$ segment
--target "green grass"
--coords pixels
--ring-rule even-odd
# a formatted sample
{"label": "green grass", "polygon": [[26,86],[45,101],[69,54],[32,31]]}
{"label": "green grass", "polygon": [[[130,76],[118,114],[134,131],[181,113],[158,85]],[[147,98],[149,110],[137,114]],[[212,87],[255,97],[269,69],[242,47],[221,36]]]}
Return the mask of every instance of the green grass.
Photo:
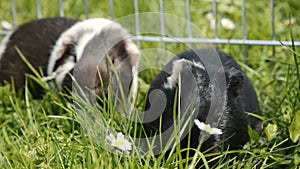
{"label": "green grass", "polygon": [[[78,116],[72,104],[62,97],[49,89],[42,101],[32,99],[30,93],[26,90],[22,93],[11,92],[9,85],[0,88],[0,168],[159,168],[188,167],[186,161],[181,159],[177,149],[172,157],[163,160],[162,156],[156,158],[150,151],[148,156],[139,157],[135,154],[131,156],[125,156],[107,151],[111,149],[104,136],[108,132],[99,129],[104,125],[109,126],[112,132],[121,132],[125,134],[137,135],[138,127],[117,113],[110,104],[99,114],[95,117],[99,122],[92,131],[92,136],[101,135],[96,139],[87,133],[79,122],[82,117]],[[243,64],[243,47],[232,45],[219,45],[218,47],[233,56],[242,66],[252,81],[257,92],[266,128],[262,135],[245,145],[243,150],[231,152],[227,150],[218,156],[216,168],[297,168],[300,163],[300,142],[298,138],[300,131],[298,123],[300,118],[300,97],[299,48],[294,46],[287,48],[279,46],[274,48],[276,53],[272,54],[272,47],[266,46],[248,46],[248,55],[247,64]],[[290,0],[282,2],[276,1],[276,11],[275,20],[276,38],[281,41],[288,40],[300,40],[299,23],[300,13],[297,0]],[[248,0],[247,5],[248,39],[271,39],[270,9],[269,1],[262,1]],[[219,18],[227,17],[235,21],[236,29],[228,32],[219,26],[220,38],[242,38],[242,23],[241,2],[226,0],[219,4]],[[192,1],[192,18],[193,24],[204,32],[207,37],[213,37],[214,33],[210,28],[205,18],[205,14],[212,10],[212,0],[199,1]],[[173,54],[168,54],[166,59],[155,59],[162,61],[153,63],[153,57],[159,58],[160,54],[149,48],[161,48],[161,43],[142,42],[140,48],[144,50],[141,64],[145,67],[161,67]],[[36,19],[35,0],[17,0],[17,20],[19,24]],[[140,72],[140,84],[137,108],[143,107],[146,92],[149,84],[158,71],[153,69]],[[65,0],[64,4],[66,16],[82,19],[85,19],[83,1]],[[109,18],[109,1],[89,0],[90,12],[90,17],[104,17]],[[185,1],[165,1],[166,12],[186,19]],[[115,0],[115,18],[120,18],[134,13],[133,3],[127,3]],[[51,1],[41,1],[42,17],[59,15],[58,4]],[[1,0],[0,5],[0,20],[6,20],[12,23],[10,0]],[[140,12],[159,12],[159,1],[144,1],[139,1]],[[172,43],[166,43],[166,49],[174,54],[187,50],[185,45]],[[299,20],[290,28],[284,24],[290,14]],[[212,155],[204,152],[195,151],[198,153],[197,159],[206,161],[202,158]],[[238,152],[241,157],[228,159],[225,155]],[[87,111],[99,112],[95,107],[85,106]],[[174,32],[184,34],[179,26],[174,28]],[[198,47],[203,45],[194,45]]]}

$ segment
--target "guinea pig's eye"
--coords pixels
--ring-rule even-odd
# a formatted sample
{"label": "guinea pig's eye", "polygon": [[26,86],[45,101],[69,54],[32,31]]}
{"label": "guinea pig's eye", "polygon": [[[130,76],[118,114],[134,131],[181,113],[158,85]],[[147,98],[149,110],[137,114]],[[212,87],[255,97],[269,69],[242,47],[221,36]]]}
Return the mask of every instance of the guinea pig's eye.
{"label": "guinea pig's eye", "polygon": [[111,60],[113,65],[114,63],[115,65],[115,58],[113,58]]}

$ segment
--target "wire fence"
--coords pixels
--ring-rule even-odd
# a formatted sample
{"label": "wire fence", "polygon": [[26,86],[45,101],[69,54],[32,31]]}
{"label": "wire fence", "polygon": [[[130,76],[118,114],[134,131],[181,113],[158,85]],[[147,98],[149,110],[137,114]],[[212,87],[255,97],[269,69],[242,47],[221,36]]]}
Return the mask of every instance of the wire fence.
{"label": "wire fence", "polygon": [[[275,0],[270,0],[271,16],[270,24],[271,34],[270,39],[248,39],[246,12],[246,0],[242,0],[242,34],[243,34],[241,39],[223,39],[219,37],[218,26],[218,5],[217,0],[213,0],[212,10],[216,21],[215,20],[214,38],[200,38],[194,37],[192,32],[192,28],[189,23],[186,29],[188,37],[175,37],[171,38],[165,37],[161,38],[160,36],[146,36],[140,35],[140,28],[139,7],[139,0],[133,0],[135,20],[136,35],[131,38],[139,43],[140,41],[157,42],[176,42],[201,44],[205,44],[209,43],[216,44],[220,44],[243,45],[244,47],[245,56],[247,52],[247,46],[251,45],[274,46],[292,46],[290,45],[300,46],[300,41],[280,41],[276,39],[275,22]],[[17,17],[17,13],[15,0],[11,0],[11,12],[13,20],[13,24],[14,28],[18,28]],[[192,22],[191,19],[191,0],[186,0],[186,18],[185,18],[188,22]],[[36,0],[35,2],[37,10],[37,19],[43,18],[41,9],[41,5],[40,0]],[[115,20],[114,4],[114,0],[109,0],[109,10],[111,18]],[[63,17],[65,14],[63,5],[65,0],[58,0],[59,6],[59,16]],[[84,6],[86,19],[90,17],[89,12],[89,4],[88,0],[84,0]],[[165,33],[165,25],[164,14],[160,18],[161,30],[162,35],[166,34]],[[165,13],[165,0],[159,0],[160,10],[161,13]],[[4,30],[0,30],[0,35],[6,35],[11,31]]]}

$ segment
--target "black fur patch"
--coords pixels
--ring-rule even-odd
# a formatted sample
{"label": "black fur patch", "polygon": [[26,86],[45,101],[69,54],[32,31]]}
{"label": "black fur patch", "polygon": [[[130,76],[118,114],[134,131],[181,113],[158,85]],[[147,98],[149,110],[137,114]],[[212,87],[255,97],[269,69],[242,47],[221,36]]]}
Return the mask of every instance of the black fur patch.
{"label": "black fur patch", "polygon": [[[204,63],[205,69],[196,66],[186,67],[181,71],[183,84],[187,86],[190,82],[188,76],[184,76],[185,72],[189,69],[197,83],[198,93],[195,93],[193,87],[189,87],[187,92],[194,93],[195,98],[193,103],[197,106],[194,110],[198,110],[189,123],[193,125],[193,119],[196,118],[203,122],[207,121],[209,110],[216,107],[210,107],[212,99],[212,93],[216,87],[212,82],[220,77],[225,76],[226,83],[224,83],[226,89],[224,93],[219,93],[214,101],[225,101],[223,108],[213,111],[215,119],[220,119],[214,123],[216,127],[222,130],[223,135],[213,135],[204,142],[201,147],[202,152],[224,141],[225,142],[210,151],[215,152],[222,151],[222,144],[224,149],[240,149],[249,139],[247,128],[248,123],[253,128],[259,132],[261,131],[260,125],[261,121],[257,119],[247,117],[244,111],[260,114],[260,109],[255,92],[250,81],[235,60],[223,52],[209,49],[204,49],[192,50],[181,53],[166,65],[153,81],[148,92],[148,97],[146,103],[144,120],[149,121],[153,116],[157,116],[148,111],[152,107],[156,107],[155,102],[150,100],[149,95],[151,92],[158,89],[166,95],[167,99],[167,103],[165,109],[161,112],[160,116],[152,121],[143,124],[147,135],[150,136],[166,131],[174,125],[174,112],[176,112],[176,118],[179,119],[177,105],[173,106],[178,98],[177,94],[179,89],[178,85],[173,88],[168,88],[164,85],[168,80],[172,73],[173,63],[181,59],[184,59],[193,63]],[[200,130],[195,125],[189,130],[189,134],[182,137],[181,144],[181,148],[185,148],[189,146],[196,149],[199,143]],[[224,72],[219,72],[220,67],[211,59],[212,54],[218,56],[224,69]],[[191,102],[190,95],[186,95],[182,90],[181,97],[181,106],[186,102]],[[208,71],[212,74],[216,75],[214,80],[208,76]],[[191,111],[182,112],[181,110],[180,114],[190,115]],[[161,147],[160,143],[155,147]],[[183,121],[189,120],[186,117]],[[193,151],[189,153],[193,156]],[[170,138],[161,138],[167,140]],[[184,151],[183,155],[186,155]]]}
{"label": "black fur patch", "polygon": [[[27,59],[33,66],[37,70],[42,70],[43,74],[47,76],[47,71],[46,71],[50,54],[55,43],[62,33],[73,25],[77,22],[77,20],[68,18],[46,18],[26,23],[22,25],[16,30],[12,34],[8,42],[5,50],[1,58],[0,63],[0,84],[4,84],[4,81],[10,82],[13,78],[16,90],[22,89],[25,84],[25,74],[32,74],[32,72],[29,68],[23,61],[17,52],[16,47],[18,48]],[[41,88],[37,84],[33,83],[31,90],[34,93],[35,97],[41,97],[43,92]]]}

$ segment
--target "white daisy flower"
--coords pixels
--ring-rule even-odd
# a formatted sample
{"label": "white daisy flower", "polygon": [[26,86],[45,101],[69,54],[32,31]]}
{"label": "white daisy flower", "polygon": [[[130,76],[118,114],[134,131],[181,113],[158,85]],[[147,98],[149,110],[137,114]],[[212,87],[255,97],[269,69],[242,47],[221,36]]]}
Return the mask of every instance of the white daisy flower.
{"label": "white daisy flower", "polygon": [[205,16],[208,21],[216,20],[215,19],[215,18],[212,12],[208,12]]}
{"label": "white daisy flower", "polygon": [[211,127],[210,124],[208,124],[206,125],[205,123],[201,122],[197,119],[194,120],[194,121],[198,128],[203,131],[211,135],[218,135],[222,134],[222,133],[221,129]]}
{"label": "white daisy flower", "polygon": [[210,21],[210,28],[212,29],[216,29],[216,24],[215,19],[214,19]]}
{"label": "white daisy flower", "polygon": [[235,28],[235,25],[233,21],[227,18],[222,18],[221,20],[221,24],[223,28],[227,30],[231,30]]}
{"label": "white daisy flower", "polygon": [[215,29],[216,27],[216,20],[213,13],[212,12],[208,12],[205,16],[206,18],[210,24],[211,29]]}
{"label": "white daisy flower", "polygon": [[115,147],[123,151],[130,151],[132,148],[132,143],[131,143],[126,139],[125,139],[123,134],[119,132],[120,133],[118,133],[116,138],[112,135],[114,134],[109,134],[107,137],[107,139],[111,142],[111,146]]}
{"label": "white daisy flower", "polygon": [[296,23],[296,19],[297,18],[293,17],[287,20],[285,20],[284,25],[287,26],[292,26]]}
{"label": "white daisy flower", "polygon": [[1,22],[1,26],[3,29],[10,30],[13,28],[12,24],[7,21],[3,20]]}

